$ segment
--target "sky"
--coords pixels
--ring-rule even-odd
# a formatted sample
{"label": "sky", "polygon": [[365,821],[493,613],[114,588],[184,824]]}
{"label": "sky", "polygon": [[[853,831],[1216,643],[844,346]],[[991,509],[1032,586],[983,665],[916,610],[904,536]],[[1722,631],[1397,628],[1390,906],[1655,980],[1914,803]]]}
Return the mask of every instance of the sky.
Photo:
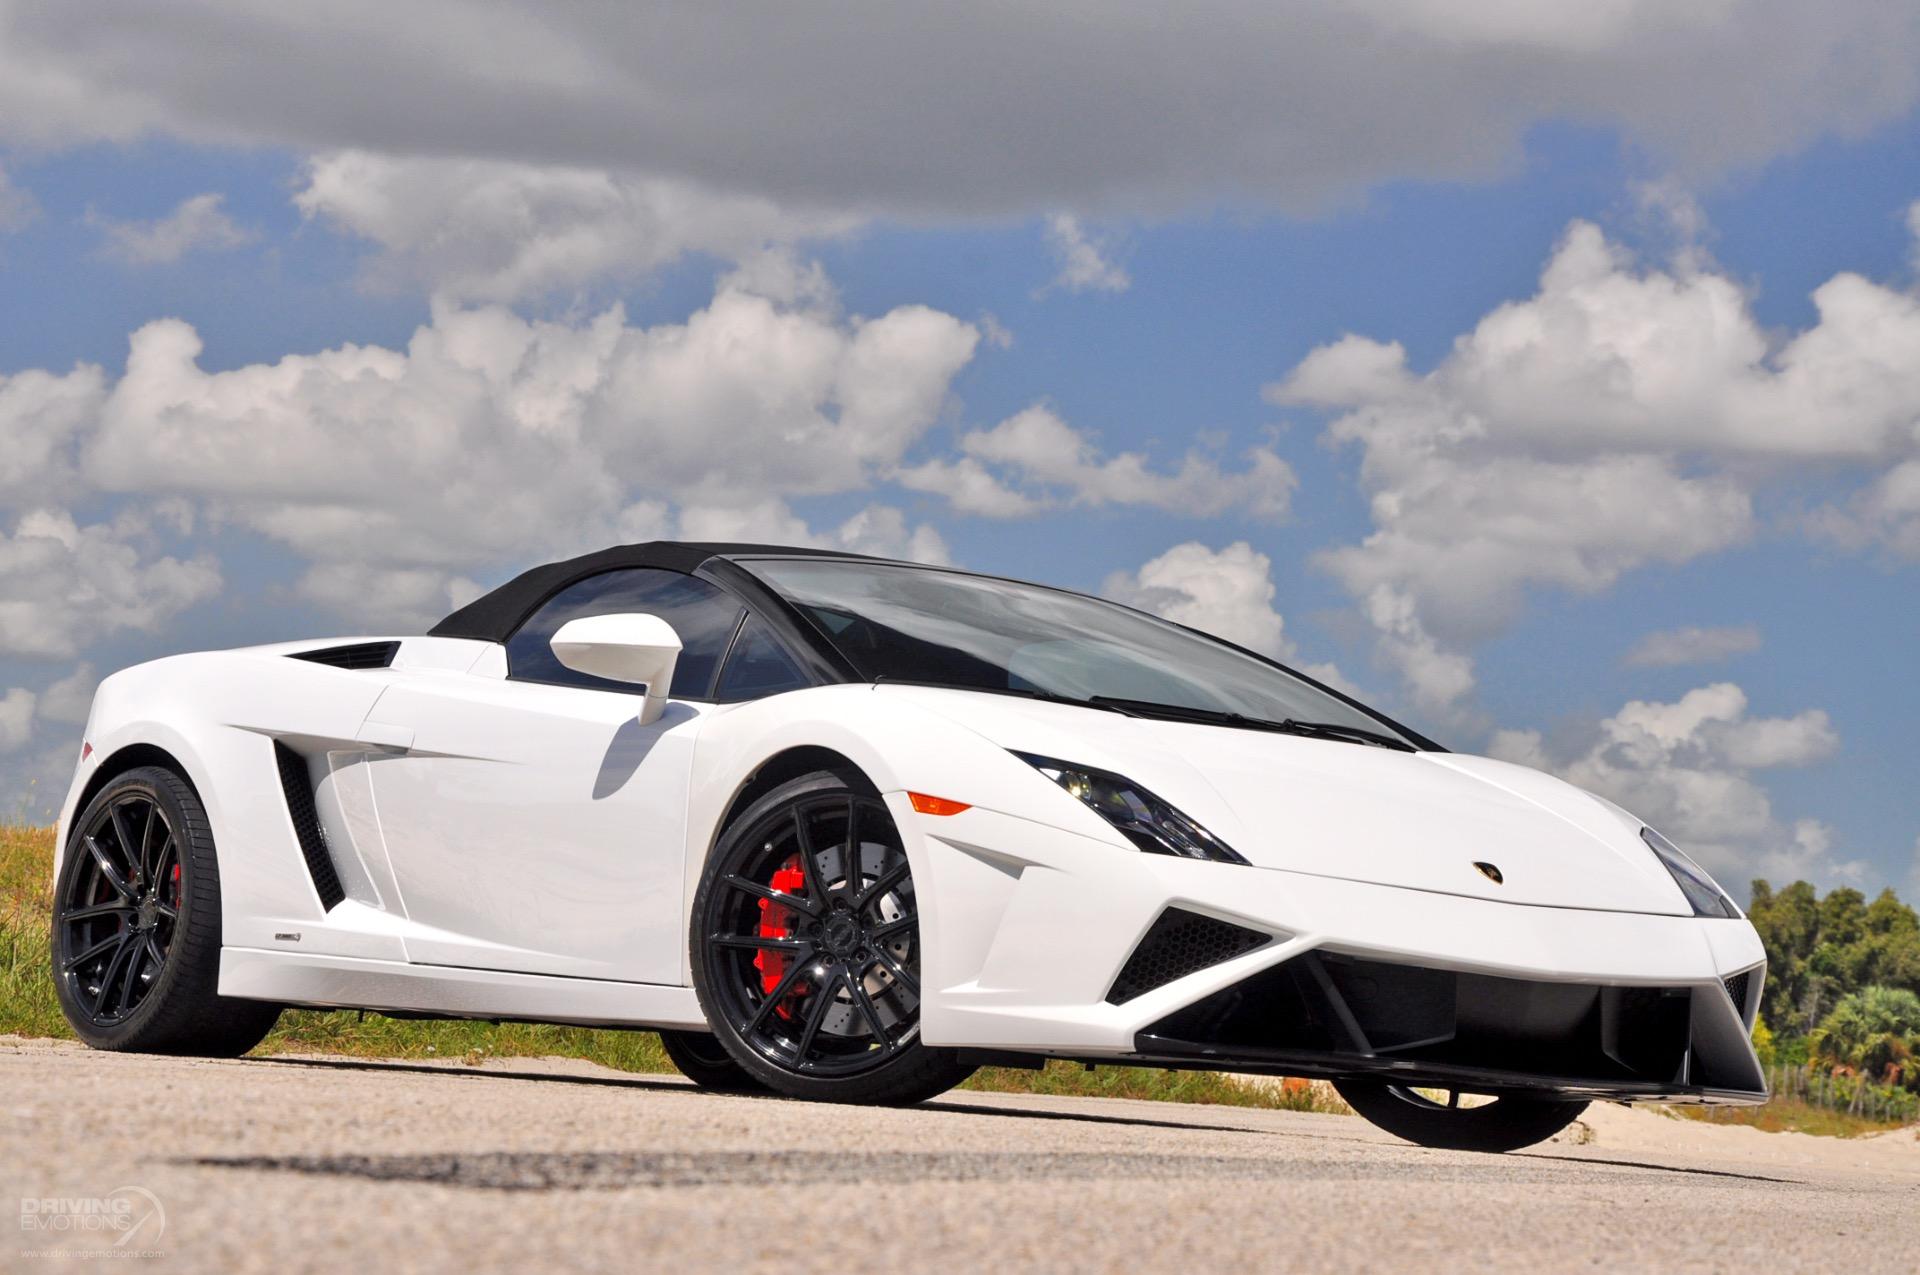
{"label": "sky", "polygon": [[528,565],[618,542],[673,536],[831,545],[1036,579],[1104,594],[1222,634],[1328,679],[1451,746],[1544,768],[1620,803],[1683,844],[1743,898],[1753,876],[1920,894],[1920,808],[1910,744],[1920,623],[1920,9],[1868,0],[1595,0],[1577,7],[1523,0],[1135,4],[554,5],[324,2],[273,12],[223,0],[90,6],[0,0],[0,804],[43,819],[70,776],[92,687],[111,670],[168,653],[308,636],[412,632]]}

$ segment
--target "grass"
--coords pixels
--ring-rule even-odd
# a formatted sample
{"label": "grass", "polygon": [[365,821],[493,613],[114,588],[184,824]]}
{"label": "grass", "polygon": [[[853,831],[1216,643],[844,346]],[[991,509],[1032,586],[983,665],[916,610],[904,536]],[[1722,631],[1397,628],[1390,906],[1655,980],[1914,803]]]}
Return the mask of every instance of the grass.
{"label": "grass", "polygon": [[1801,1099],[1782,1096],[1756,1107],[1713,1107],[1679,1106],[1661,1108],[1670,1115],[1714,1124],[1752,1127],[1767,1132],[1795,1132],[1845,1138],[1877,1133],[1907,1127],[1904,1122],[1873,1120],[1805,1102]]}
{"label": "grass", "polygon": [[[322,1053],[370,1058],[451,1059],[477,1064],[489,1058],[557,1056],[584,1059],[628,1072],[653,1073],[673,1071],[655,1033],[526,1024],[403,1020],[356,1012],[289,1010],[255,1053]],[[0,1034],[71,1039],[72,1035],[58,1007],[49,971],[54,829],[20,824],[0,824]],[[984,1068],[963,1087],[988,1092],[1107,1097],[1308,1111],[1347,1111],[1325,1086],[1296,1081],[1248,1084],[1213,1073],[1106,1066],[1091,1072],[1077,1065],[1051,1061],[1043,1070]]]}

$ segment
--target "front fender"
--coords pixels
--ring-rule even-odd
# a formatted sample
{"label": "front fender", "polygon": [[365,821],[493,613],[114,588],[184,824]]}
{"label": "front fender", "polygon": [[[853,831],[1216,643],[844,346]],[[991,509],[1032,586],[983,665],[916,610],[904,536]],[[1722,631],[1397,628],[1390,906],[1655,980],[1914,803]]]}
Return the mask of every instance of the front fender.
{"label": "front fender", "polygon": [[947,715],[867,685],[839,685],[801,691],[723,709],[711,715],[701,728],[689,798],[689,902],[700,870],[721,832],[720,822],[745,784],[768,760],[799,747],[826,748],[849,758],[883,795],[900,791],[922,792],[1100,840],[1131,853],[1138,852],[1107,823],[998,744]]}
{"label": "front fender", "polygon": [[[691,785],[683,915],[688,916],[709,854],[724,830],[720,825],[742,789],[764,764],[783,753],[802,747],[831,749],[857,766],[883,795],[898,827],[919,889],[924,987],[923,1026],[929,1040],[944,1040],[950,1028],[947,990],[978,979],[1022,875],[1035,866],[1050,870],[1061,846],[1070,857],[1114,855],[1137,861],[1140,852],[1097,815],[1003,748],[948,716],[869,686],[843,685],[802,691],[721,710],[702,723]],[[964,803],[975,811],[1000,816],[994,826],[1029,830],[1002,847],[972,847],[937,836],[944,819],[915,812],[907,793],[921,792]]]}

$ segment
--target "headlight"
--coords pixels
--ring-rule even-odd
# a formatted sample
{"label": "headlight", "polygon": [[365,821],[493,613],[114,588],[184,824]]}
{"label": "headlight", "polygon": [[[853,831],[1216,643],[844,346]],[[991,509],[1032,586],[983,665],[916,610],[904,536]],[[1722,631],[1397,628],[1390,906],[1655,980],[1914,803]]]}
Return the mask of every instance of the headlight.
{"label": "headlight", "polygon": [[1247,860],[1177,808],[1136,784],[1116,774],[1064,761],[1015,751],[1014,755],[1030,764],[1105,819],[1143,852],[1226,863],[1247,864]]}
{"label": "headlight", "polygon": [[1667,869],[1691,905],[1696,916],[1718,918],[1739,919],[1741,912],[1721,887],[1688,856],[1661,834],[1649,827],[1642,827],[1640,835]]}

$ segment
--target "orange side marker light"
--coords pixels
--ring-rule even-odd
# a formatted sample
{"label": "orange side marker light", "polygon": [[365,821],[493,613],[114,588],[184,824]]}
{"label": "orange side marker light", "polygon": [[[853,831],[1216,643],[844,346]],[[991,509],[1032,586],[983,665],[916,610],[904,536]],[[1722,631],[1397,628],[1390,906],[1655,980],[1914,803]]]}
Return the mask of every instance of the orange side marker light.
{"label": "orange side marker light", "polygon": [[916,792],[908,792],[909,799],[914,809],[921,814],[937,816],[952,816],[970,809],[970,804]]}

